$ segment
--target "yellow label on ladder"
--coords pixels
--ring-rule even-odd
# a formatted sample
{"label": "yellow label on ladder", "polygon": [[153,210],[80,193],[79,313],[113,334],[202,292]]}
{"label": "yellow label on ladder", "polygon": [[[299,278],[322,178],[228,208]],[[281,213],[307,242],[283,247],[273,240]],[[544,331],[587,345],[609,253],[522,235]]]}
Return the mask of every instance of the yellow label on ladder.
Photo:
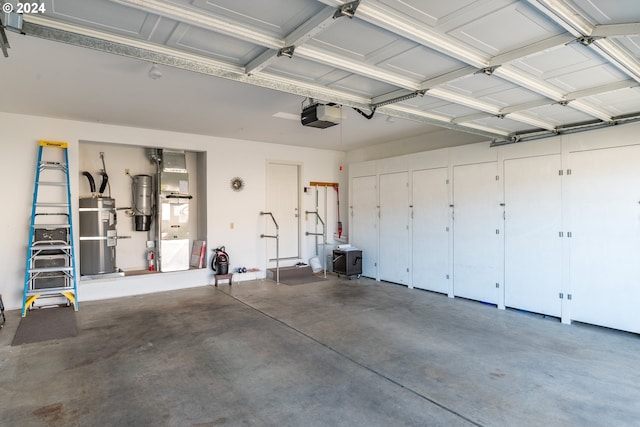
{"label": "yellow label on ladder", "polygon": [[40,147],[41,146],[48,147],[67,148],[68,148],[68,144],[65,142],[59,142],[40,140],[39,142]]}

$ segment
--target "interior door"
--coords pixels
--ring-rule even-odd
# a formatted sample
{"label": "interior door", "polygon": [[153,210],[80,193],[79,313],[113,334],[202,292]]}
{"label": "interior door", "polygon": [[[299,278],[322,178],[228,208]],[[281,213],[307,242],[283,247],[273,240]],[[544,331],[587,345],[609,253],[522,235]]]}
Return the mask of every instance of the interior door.
{"label": "interior door", "polygon": [[377,265],[378,219],[377,196],[376,176],[353,177],[351,187],[351,222],[349,226],[350,244],[362,250],[362,274],[368,277],[377,279]]}
{"label": "interior door", "polygon": [[449,293],[449,281],[447,277],[449,273],[449,208],[447,188],[447,168],[439,168],[435,169],[413,171],[412,176],[412,272],[412,283],[414,287],[442,293]]}
{"label": "interior door", "polygon": [[[299,175],[299,166],[294,164],[268,163],[267,168],[267,210],[272,213],[279,227],[279,259],[300,258],[300,226],[299,203],[300,186]],[[276,260],[276,239],[268,239],[267,246],[267,253],[270,260]],[[265,216],[265,234],[275,235],[276,229],[271,218]]]}
{"label": "interior door", "polygon": [[505,223],[505,306],[559,317],[561,313],[561,301],[559,297],[562,287],[562,242],[559,233],[562,229],[562,210],[561,177],[559,173],[561,166],[561,155],[551,155],[509,160],[504,161]]}
{"label": "interior door", "polygon": [[409,257],[408,251],[409,233],[409,205],[408,172],[400,172],[380,175],[380,192],[379,196],[380,204],[380,220],[379,279],[402,284],[408,284]]}
{"label": "interior door", "polygon": [[640,317],[638,313],[640,292],[640,145],[569,153],[571,173],[567,178],[570,189],[570,223],[571,283],[571,319],[638,333],[640,329]]}
{"label": "interior door", "polygon": [[500,236],[497,231],[501,218],[497,196],[497,162],[455,166],[453,170],[454,224],[454,241],[453,245],[454,261],[454,295],[475,300],[497,304],[497,295],[496,283],[501,282],[498,269]]}

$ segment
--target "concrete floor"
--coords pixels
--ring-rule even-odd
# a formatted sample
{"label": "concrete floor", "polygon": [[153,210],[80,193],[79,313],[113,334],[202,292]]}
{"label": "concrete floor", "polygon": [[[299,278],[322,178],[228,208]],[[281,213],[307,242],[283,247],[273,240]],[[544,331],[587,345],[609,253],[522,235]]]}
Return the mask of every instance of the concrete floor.
{"label": "concrete floor", "polygon": [[556,320],[514,311],[502,311],[487,305],[367,279],[348,280],[333,278],[324,282],[293,286],[262,280],[110,300],[80,303],[77,337],[16,347],[10,346],[19,318],[19,311],[8,312],[8,324],[0,333],[0,426],[374,426],[640,426],[640,341],[637,335],[583,325],[564,326]]}

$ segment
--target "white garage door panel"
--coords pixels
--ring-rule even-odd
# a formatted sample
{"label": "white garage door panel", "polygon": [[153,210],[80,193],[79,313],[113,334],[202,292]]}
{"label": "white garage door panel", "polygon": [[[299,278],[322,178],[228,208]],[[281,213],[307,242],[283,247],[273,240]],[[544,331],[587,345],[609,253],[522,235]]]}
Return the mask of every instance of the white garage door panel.
{"label": "white garage door panel", "polygon": [[377,271],[376,267],[377,255],[378,221],[376,176],[361,177],[353,178],[352,182],[350,238],[350,243],[354,246],[362,250],[362,274],[368,277],[377,278]]}
{"label": "white garage door panel", "polygon": [[408,172],[397,173],[380,175],[380,228],[379,271],[380,279],[401,284],[408,284],[408,267],[409,259],[408,248],[408,239],[409,235],[408,224],[409,195],[408,190]]}
{"label": "white garage door panel", "polygon": [[505,217],[505,306],[555,316],[561,316],[561,301],[558,296],[561,291],[562,269],[562,241],[558,234],[562,229],[561,215],[562,211],[561,177],[558,172],[561,168],[561,155],[552,155],[504,161]]}
{"label": "white garage door panel", "polygon": [[496,231],[499,220],[497,193],[497,162],[455,166],[453,174],[454,202],[454,266],[454,295],[485,302],[497,304],[497,294],[496,283],[501,282],[498,270],[499,252],[499,236]]}
{"label": "white garage door panel", "polygon": [[640,294],[640,146],[623,147],[572,153],[568,156],[573,174],[569,177],[571,204],[571,267],[572,319],[589,323],[640,333],[640,318],[638,312]]}
{"label": "white garage door panel", "polygon": [[449,281],[447,277],[449,270],[449,234],[447,230],[449,223],[449,212],[447,188],[447,168],[414,171],[412,177],[412,201],[413,205],[412,226],[412,241],[413,245],[412,256],[413,274],[412,283],[414,287],[442,293],[449,293]]}

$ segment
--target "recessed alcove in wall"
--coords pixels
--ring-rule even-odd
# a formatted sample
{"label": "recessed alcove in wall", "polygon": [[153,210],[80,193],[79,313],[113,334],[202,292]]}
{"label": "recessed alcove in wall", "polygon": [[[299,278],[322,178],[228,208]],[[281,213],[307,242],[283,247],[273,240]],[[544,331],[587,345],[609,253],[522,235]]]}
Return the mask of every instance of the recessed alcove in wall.
{"label": "recessed alcove in wall", "polygon": [[[74,202],[78,203],[79,199],[96,197],[96,193],[104,186],[102,197],[108,197],[114,200],[115,208],[115,229],[117,234],[115,250],[116,255],[115,264],[118,272],[125,276],[159,272],[158,265],[159,233],[157,221],[160,209],[155,191],[158,177],[157,165],[150,157],[150,149],[168,150],[170,148],[138,146],[106,142],[80,141],[79,150],[78,190]],[[192,197],[188,202],[188,219],[185,224],[188,231],[189,249],[195,240],[206,240],[207,233],[206,214],[206,153],[184,150],[188,177],[188,192]],[[137,231],[134,219],[134,179],[135,175],[147,175],[152,177],[153,194],[152,201],[153,209],[151,225],[149,231]],[[149,254],[150,249],[154,249],[155,271],[150,271]],[[83,253],[78,244],[78,258],[82,263],[82,257],[102,256],[91,253]],[[90,181],[84,171],[94,178],[94,191],[92,192]],[[107,183],[103,186],[103,171],[108,176]],[[155,247],[149,248],[148,242],[155,242]]]}

